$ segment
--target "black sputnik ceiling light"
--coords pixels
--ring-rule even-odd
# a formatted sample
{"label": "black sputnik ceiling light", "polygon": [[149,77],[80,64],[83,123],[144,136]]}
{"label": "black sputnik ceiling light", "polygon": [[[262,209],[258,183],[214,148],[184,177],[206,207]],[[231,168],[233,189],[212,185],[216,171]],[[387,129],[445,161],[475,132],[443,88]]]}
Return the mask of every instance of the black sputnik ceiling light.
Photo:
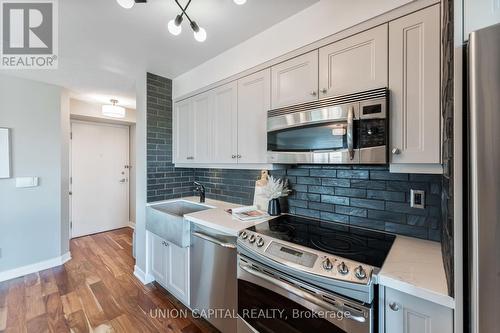
{"label": "black sputnik ceiling light", "polygon": [[[206,30],[198,25],[194,20],[192,20],[186,12],[192,0],[189,0],[184,8],[178,1],[179,0],[174,0],[177,5],[181,11],[175,18],[169,21],[167,26],[170,33],[177,36],[182,32],[182,27],[181,25],[184,17],[186,17],[189,22],[190,26],[193,31],[195,40],[199,42],[203,42],[206,40],[207,36]],[[117,0],[118,4],[124,8],[129,9],[133,7],[135,3],[146,3],[148,0]],[[244,4],[247,0],[233,0],[235,4],[240,5]]]}

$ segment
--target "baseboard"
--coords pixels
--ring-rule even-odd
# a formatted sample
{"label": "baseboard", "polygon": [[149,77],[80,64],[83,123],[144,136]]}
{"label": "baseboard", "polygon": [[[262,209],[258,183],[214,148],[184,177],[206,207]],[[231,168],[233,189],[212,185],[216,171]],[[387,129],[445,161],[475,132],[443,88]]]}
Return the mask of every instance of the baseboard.
{"label": "baseboard", "polygon": [[155,279],[152,275],[148,274],[147,274],[143,271],[136,265],[134,267],[134,275],[145,285],[155,281]]}
{"label": "baseboard", "polygon": [[67,252],[61,256],[47,260],[32,264],[12,269],[0,273],[0,282],[6,281],[12,279],[44,270],[54,267],[62,265],[71,259],[71,253]]}
{"label": "baseboard", "polygon": [[132,229],[135,229],[135,222],[131,221],[130,220],[127,226]]}

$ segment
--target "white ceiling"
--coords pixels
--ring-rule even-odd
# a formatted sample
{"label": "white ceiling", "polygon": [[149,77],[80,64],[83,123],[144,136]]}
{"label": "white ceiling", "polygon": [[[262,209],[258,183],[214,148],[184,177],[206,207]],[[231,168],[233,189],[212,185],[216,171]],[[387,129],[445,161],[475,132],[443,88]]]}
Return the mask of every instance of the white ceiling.
{"label": "white ceiling", "polygon": [[[232,0],[192,0],[187,12],[189,16],[207,30],[207,40],[203,43],[196,42],[186,19],[183,23],[183,32],[178,36],[174,36],[167,32],[167,22],[180,12],[173,0],[149,0],[147,4],[137,4],[130,10],[123,9],[113,0],[59,0],[59,69],[50,71],[45,70],[27,71],[9,71],[14,75],[38,80],[62,86],[69,89],[75,98],[105,103],[111,98],[118,98],[121,104],[128,107],[135,107],[135,78],[149,71],[172,79],[185,72],[311,5],[319,0],[248,0],[246,4],[241,6],[235,5]],[[188,0],[179,0],[183,5]]]}

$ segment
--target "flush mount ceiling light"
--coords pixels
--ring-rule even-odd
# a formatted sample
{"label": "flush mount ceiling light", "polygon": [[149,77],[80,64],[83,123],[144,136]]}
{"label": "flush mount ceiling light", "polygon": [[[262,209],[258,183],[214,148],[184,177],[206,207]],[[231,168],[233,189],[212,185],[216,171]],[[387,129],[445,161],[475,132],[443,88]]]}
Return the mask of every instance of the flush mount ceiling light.
{"label": "flush mount ceiling light", "polygon": [[125,108],[120,106],[116,105],[119,101],[115,99],[111,99],[110,102],[113,104],[109,105],[103,105],[102,108],[102,114],[105,116],[115,118],[124,118],[125,116]]}
{"label": "flush mount ceiling light", "polygon": [[[206,30],[198,25],[195,21],[190,18],[186,12],[192,0],[189,0],[185,6],[186,7],[182,7],[178,1],[179,0],[174,0],[177,5],[181,11],[175,18],[170,20],[167,25],[168,31],[173,35],[178,36],[182,31],[182,25],[181,27],[184,15],[189,22],[191,28],[193,32],[195,40],[199,42],[203,42],[207,39],[207,34]],[[133,7],[135,3],[146,3],[148,0],[117,0],[118,4],[124,8],[129,9]],[[242,5],[246,3],[247,0],[233,0],[234,3],[238,5]]]}
{"label": "flush mount ceiling light", "polygon": [[133,7],[135,3],[145,3],[148,1],[146,0],[117,0],[117,3],[121,6],[126,9],[129,9]]}

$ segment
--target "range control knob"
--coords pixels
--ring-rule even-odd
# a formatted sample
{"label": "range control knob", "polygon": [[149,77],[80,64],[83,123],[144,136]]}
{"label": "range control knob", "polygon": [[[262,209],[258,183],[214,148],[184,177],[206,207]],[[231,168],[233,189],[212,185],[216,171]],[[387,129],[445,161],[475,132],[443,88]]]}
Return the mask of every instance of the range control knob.
{"label": "range control knob", "polygon": [[349,269],[345,263],[346,262],[341,262],[338,266],[338,272],[343,275],[345,275],[349,273]]}
{"label": "range control knob", "polygon": [[248,238],[248,235],[246,231],[242,231],[240,234],[240,238],[245,240],[246,239]]}
{"label": "range control knob", "polygon": [[367,275],[366,272],[360,264],[355,270],[355,275],[358,279],[362,280],[366,278]]}
{"label": "range control knob", "polygon": [[262,247],[264,244],[264,239],[260,237],[258,237],[257,240],[256,244],[258,247]]}
{"label": "range control knob", "polygon": [[252,234],[252,236],[251,234],[248,240],[250,243],[254,243],[255,241],[255,235]]}
{"label": "range control knob", "polygon": [[330,259],[328,258],[327,258],[323,260],[322,265],[322,266],[325,270],[330,271],[333,267],[333,265]]}

